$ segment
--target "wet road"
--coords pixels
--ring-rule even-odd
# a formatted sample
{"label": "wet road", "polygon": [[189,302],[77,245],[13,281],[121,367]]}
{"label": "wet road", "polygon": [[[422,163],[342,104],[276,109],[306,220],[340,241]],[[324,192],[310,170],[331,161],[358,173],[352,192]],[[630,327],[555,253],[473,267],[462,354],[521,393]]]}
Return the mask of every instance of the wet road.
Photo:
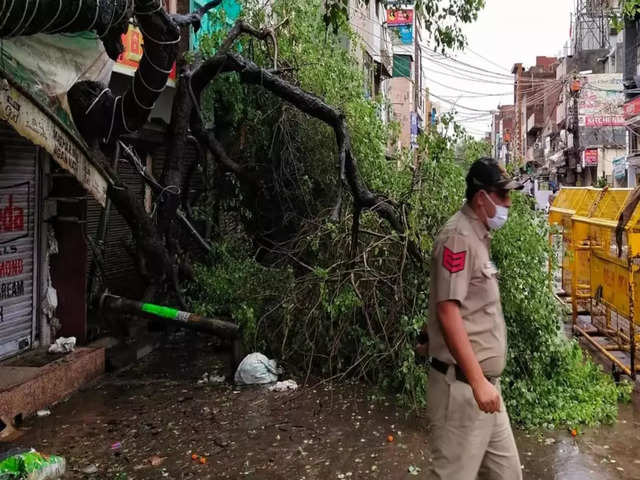
{"label": "wet road", "polygon": [[[107,376],[94,386],[53,407],[50,417],[28,419],[19,445],[65,456],[69,465],[68,479],[116,479],[121,480],[169,478],[182,479],[354,479],[361,478],[402,479],[423,477],[429,463],[429,447],[425,439],[428,426],[420,415],[407,415],[390,400],[375,395],[357,384],[332,388],[324,384],[293,393],[275,393],[257,389],[238,390],[228,385],[196,385],[203,372],[214,373],[224,370],[223,358],[211,353],[215,346],[191,336],[181,336],[126,371]],[[591,480],[640,479],[640,402],[637,396],[634,404],[622,406],[617,425],[582,431],[575,439],[566,430],[531,433],[516,432],[526,479]],[[206,463],[191,459],[193,454],[206,457]]]}
{"label": "wet road", "polygon": [[517,432],[517,442],[526,473],[525,478],[540,480],[554,479],[563,480],[611,480],[615,479],[634,480],[640,479],[640,399],[636,393],[633,404],[620,406],[620,413],[618,421],[615,425],[589,429],[585,429],[574,439],[569,432],[542,432],[531,434]]}

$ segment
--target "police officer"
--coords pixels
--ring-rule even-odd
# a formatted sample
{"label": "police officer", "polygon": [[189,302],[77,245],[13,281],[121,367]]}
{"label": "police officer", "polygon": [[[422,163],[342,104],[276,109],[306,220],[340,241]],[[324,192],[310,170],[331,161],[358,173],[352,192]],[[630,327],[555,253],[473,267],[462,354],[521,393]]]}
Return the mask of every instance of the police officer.
{"label": "police officer", "polygon": [[431,360],[428,394],[428,409],[431,425],[432,464],[429,479],[473,480],[477,478],[517,480],[522,478],[521,467],[507,412],[501,397],[500,376],[505,366],[506,348],[506,329],[498,290],[497,270],[490,257],[491,232],[503,226],[507,219],[511,204],[510,190],[522,190],[523,185],[509,178],[506,173],[493,159],[483,158],[473,163],[466,178],[466,203],[448,222],[435,240],[432,256],[430,302],[430,320],[427,327]]}

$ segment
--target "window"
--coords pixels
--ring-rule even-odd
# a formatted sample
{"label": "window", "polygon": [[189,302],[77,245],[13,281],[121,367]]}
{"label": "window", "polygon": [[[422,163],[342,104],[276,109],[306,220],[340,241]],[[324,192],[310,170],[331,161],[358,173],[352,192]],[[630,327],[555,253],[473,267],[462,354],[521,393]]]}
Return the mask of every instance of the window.
{"label": "window", "polygon": [[408,55],[393,55],[393,77],[411,77],[411,57]]}

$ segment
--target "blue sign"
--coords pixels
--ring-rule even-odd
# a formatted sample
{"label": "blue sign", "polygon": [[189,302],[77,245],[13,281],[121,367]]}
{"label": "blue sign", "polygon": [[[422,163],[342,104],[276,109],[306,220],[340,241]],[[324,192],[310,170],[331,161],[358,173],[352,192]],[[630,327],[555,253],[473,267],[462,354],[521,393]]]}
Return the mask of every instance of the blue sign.
{"label": "blue sign", "polygon": [[626,157],[620,157],[613,160],[613,171],[614,177],[618,180],[624,179],[628,166],[627,158]]}
{"label": "blue sign", "polygon": [[411,45],[413,42],[413,25],[403,25],[396,28],[400,37],[401,43],[405,45]]}
{"label": "blue sign", "polygon": [[410,139],[412,148],[416,148],[417,146],[418,128],[418,116],[416,112],[411,112],[410,120],[411,122],[411,129],[410,131],[411,135]]}

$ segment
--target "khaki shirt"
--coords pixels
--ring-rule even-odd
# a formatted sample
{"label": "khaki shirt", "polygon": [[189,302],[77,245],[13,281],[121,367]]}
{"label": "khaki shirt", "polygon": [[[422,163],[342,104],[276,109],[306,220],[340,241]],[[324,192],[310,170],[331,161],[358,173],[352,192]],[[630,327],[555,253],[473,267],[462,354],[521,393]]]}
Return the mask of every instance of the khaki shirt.
{"label": "khaki shirt", "polygon": [[430,300],[430,319],[428,326],[430,356],[450,364],[456,363],[445,342],[439,320],[436,320],[436,307],[438,303],[451,300],[459,304],[461,316],[473,350],[486,376],[500,376],[505,366],[506,346],[506,329],[500,299],[496,268],[490,258],[490,235],[486,227],[478,218],[469,205],[465,204],[462,209],[451,218],[435,240],[432,256]]}

